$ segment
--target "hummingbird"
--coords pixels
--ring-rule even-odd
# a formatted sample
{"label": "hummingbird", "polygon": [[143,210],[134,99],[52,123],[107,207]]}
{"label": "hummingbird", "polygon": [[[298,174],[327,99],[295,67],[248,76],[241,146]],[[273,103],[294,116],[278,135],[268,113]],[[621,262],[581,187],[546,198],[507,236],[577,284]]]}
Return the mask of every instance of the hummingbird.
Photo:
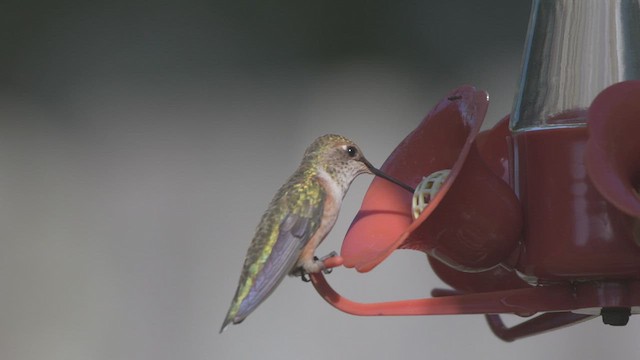
{"label": "hummingbird", "polygon": [[314,256],[315,250],[334,226],[344,197],[352,182],[358,175],[368,173],[384,178],[412,192],[413,188],[385,174],[373,166],[365,157],[357,145],[349,139],[339,135],[329,134],[317,138],[306,150],[299,166],[284,185],[277,191],[261,220],[247,252],[236,292],[220,331],[221,334],[230,323],[237,324],[241,322],[267,298],[287,275],[303,277],[307,274],[328,270],[323,260]]}

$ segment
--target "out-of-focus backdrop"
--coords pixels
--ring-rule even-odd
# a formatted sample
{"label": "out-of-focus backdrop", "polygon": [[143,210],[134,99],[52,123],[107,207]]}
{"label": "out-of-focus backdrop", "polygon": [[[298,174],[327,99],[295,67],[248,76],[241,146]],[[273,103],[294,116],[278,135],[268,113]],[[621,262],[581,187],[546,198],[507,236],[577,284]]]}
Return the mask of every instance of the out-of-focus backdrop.
{"label": "out-of-focus backdrop", "polygon": [[[490,92],[492,101],[487,121],[493,123],[511,110],[531,3],[511,0],[385,1],[112,1],[108,2],[4,0],[0,14],[0,359],[99,360],[124,359],[379,359],[400,358],[457,359],[624,358],[640,352],[638,318],[625,328],[611,328],[596,320],[571,328],[507,344],[493,337],[481,316],[358,318],[338,312],[325,303],[310,286],[296,279],[286,279],[272,296],[242,324],[217,334],[236,286],[245,252],[262,212],[277,189],[297,165],[306,146],[318,135],[333,132],[354,138],[374,164],[379,164],[447,91],[467,82]],[[428,267],[421,252],[399,251],[368,275],[340,268],[329,276],[334,287],[361,302],[428,296],[431,287],[443,286]],[[337,249],[371,179],[358,177],[347,197],[337,226],[319,249],[320,255]]]}

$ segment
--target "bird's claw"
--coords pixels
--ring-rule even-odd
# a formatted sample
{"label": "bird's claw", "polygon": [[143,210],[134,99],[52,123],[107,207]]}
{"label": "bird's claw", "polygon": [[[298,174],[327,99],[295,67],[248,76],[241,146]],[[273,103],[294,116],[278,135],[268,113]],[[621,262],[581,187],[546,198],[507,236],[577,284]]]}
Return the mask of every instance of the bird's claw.
{"label": "bird's claw", "polygon": [[331,251],[329,254],[321,258],[320,261],[321,261],[323,265],[322,272],[325,274],[329,274],[333,271],[333,267],[326,267],[324,263],[326,261],[325,260],[338,256],[338,253],[335,251]]}
{"label": "bird's claw", "polygon": [[308,272],[302,267],[301,267],[296,270],[296,271],[291,273],[292,276],[299,276],[303,282],[310,282],[311,280],[311,279]]}
{"label": "bird's claw", "polygon": [[330,258],[338,256],[338,253],[335,251],[331,251],[329,254],[319,259],[322,261],[324,261]]}
{"label": "bird's claw", "polygon": [[[325,256],[321,258],[314,256],[313,261],[314,266],[318,270],[306,270],[305,267],[301,267],[294,273],[296,276],[300,276],[303,282],[311,282],[310,273],[313,272],[317,272],[322,271],[323,274],[330,274],[334,267],[342,265],[342,258],[338,256],[338,252],[333,251]],[[326,261],[331,259],[330,264],[325,264]]]}

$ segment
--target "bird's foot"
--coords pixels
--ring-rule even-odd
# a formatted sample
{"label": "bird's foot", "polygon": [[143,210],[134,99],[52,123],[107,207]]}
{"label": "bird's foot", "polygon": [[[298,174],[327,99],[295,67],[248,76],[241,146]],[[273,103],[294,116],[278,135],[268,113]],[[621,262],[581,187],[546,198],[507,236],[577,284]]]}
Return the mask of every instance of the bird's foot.
{"label": "bird's foot", "polygon": [[321,258],[314,256],[312,261],[308,262],[310,263],[303,264],[291,275],[300,276],[303,282],[307,282],[311,281],[310,274],[315,273],[321,272],[321,271],[325,274],[330,274],[335,267],[342,265],[344,261],[342,257],[338,256],[337,252],[333,251],[331,253]]}
{"label": "bird's foot", "polygon": [[290,276],[299,277],[300,277],[303,282],[309,282],[311,281],[309,273],[303,266],[299,266],[293,270],[289,273]]}
{"label": "bird's foot", "polygon": [[[338,256],[338,252],[333,251],[319,259],[322,264],[322,274],[331,274],[334,267],[342,265],[342,257]],[[318,258],[314,256],[314,260],[318,261]]]}
{"label": "bird's foot", "polygon": [[300,276],[302,281],[306,283],[310,282],[311,280],[309,273],[306,273],[302,268],[300,271]]}
{"label": "bird's foot", "polygon": [[310,264],[305,264],[298,269],[295,274],[296,276],[300,276],[303,282],[311,282],[310,273],[316,273],[321,271],[325,273],[330,273],[332,269],[327,269],[324,264],[323,261],[314,255],[313,260]]}

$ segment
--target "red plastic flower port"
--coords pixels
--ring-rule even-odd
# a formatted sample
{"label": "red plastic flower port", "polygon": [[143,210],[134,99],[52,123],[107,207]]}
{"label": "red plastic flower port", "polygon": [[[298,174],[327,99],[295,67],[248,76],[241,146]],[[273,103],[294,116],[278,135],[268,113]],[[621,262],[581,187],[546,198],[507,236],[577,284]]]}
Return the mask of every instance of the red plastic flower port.
{"label": "red plastic flower port", "polygon": [[451,170],[447,178],[418,219],[413,221],[411,211],[411,194],[382,179],[374,179],[366,195],[360,211],[351,226],[343,243],[341,254],[347,267],[355,267],[358,271],[367,272],[398,248],[420,250],[456,269],[475,272],[490,269],[507,259],[516,246],[522,224],[519,204],[510,187],[487,167],[481,157],[475,142],[488,106],[487,93],[469,86],[465,86],[455,90],[442,100],[412,133],[408,135],[389,157],[382,167],[383,171],[415,187],[424,177],[441,170]]}

